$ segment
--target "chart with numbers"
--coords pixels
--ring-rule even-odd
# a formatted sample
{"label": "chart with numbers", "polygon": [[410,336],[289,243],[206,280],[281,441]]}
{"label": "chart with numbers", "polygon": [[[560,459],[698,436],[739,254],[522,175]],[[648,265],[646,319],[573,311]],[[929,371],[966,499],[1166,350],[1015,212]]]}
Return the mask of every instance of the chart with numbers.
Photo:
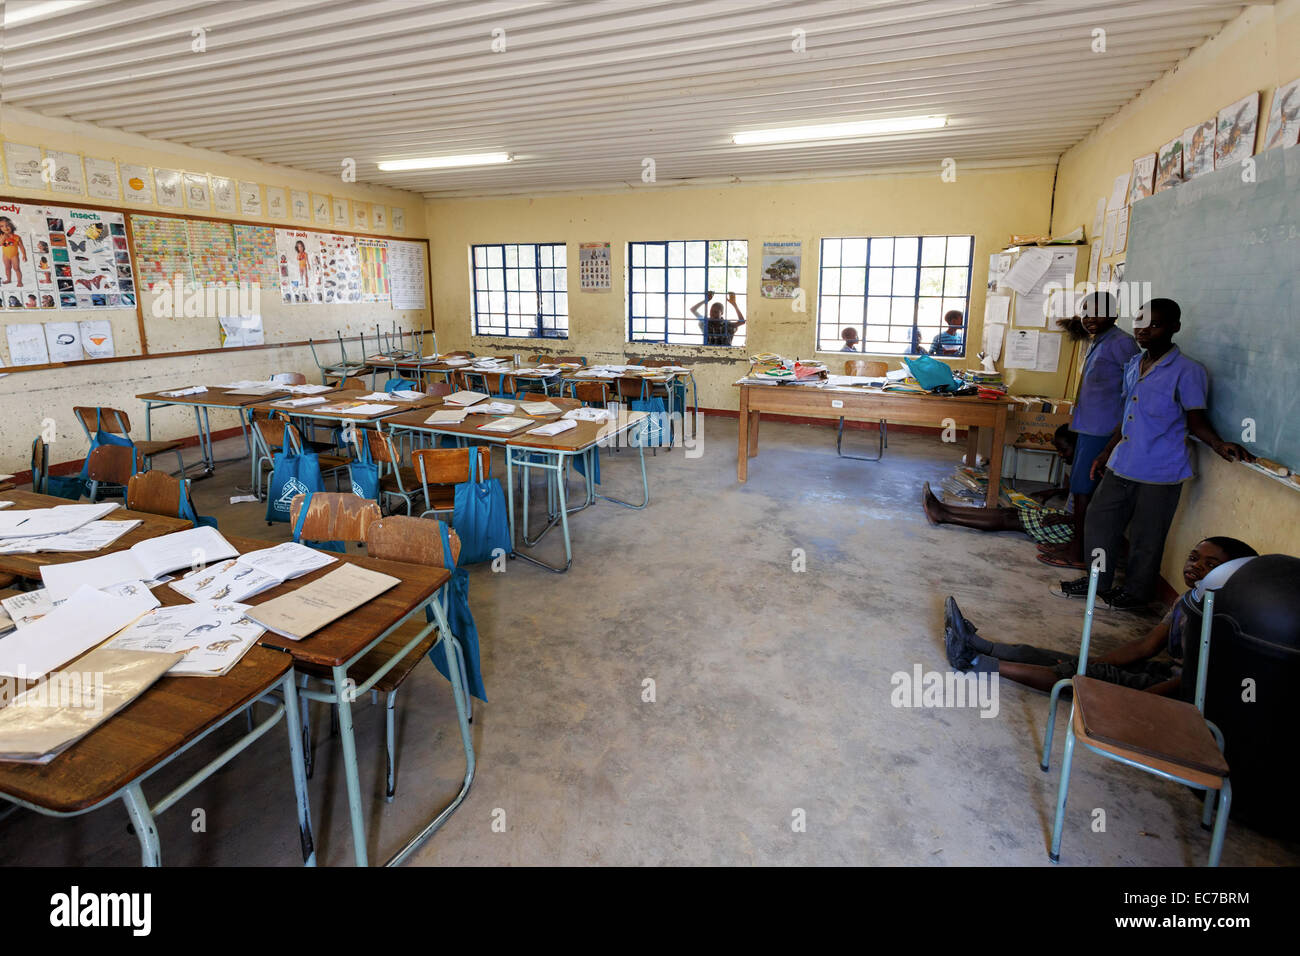
{"label": "chart with numbers", "polygon": [[610,242],[601,243],[581,243],[580,248],[580,290],[585,291],[610,291],[611,285]]}

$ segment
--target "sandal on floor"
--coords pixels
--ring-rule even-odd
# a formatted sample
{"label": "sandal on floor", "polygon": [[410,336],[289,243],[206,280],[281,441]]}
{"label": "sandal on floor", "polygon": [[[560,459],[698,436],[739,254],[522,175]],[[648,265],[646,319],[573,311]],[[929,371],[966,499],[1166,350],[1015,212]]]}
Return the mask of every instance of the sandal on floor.
{"label": "sandal on floor", "polygon": [[1053,567],[1082,570],[1087,566],[1081,561],[1077,562],[1071,561],[1046,553],[1039,553],[1036,558],[1040,562]]}

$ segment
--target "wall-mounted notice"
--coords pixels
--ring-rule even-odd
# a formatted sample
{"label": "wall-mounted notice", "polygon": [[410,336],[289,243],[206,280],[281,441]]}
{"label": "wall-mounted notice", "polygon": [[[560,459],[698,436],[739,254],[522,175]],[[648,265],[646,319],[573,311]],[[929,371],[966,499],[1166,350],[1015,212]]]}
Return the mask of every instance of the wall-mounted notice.
{"label": "wall-mounted notice", "polygon": [[393,309],[420,309],[426,306],[426,256],[424,243],[393,241],[389,243],[388,257],[391,301]]}
{"label": "wall-mounted notice", "polygon": [[237,282],[239,277],[237,251],[232,224],[202,220],[186,220],[192,277],[196,283],[213,283],[220,284]]}
{"label": "wall-mounted notice", "polygon": [[279,289],[281,276],[277,260],[277,246],[274,228],[237,223],[233,227],[237,252],[238,276],[241,283],[258,283],[263,291]]}
{"label": "wall-mounted notice", "polygon": [[350,225],[349,214],[348,200],[336,197],[332,199],[333,211],[333,225],[336,227],[345,228]]}
{"label": "wall-mounted notice", "polygon": [[49,322],[43,325],[50,362],[69,362],[80,361],[83,357],[79,326],[77,322]]}
{"label": "wall-mounted notice", "polygon": [[311,212],[308,192],[296,190],[290,190],[290,207],[292,218],[302,221],[310,221],[311,217]]}
{"label": "wall-mounted notice", "polygon": [[288,217],[288,200],[286,190],[282,187],[274,187],[268,186],[265,190],[268,217],[281,219]]}
{"label": "wall-mounted notice", "polygon": [[77,195],[84,194],[84,179],[82,157],[79,153],[47,150],[45,155],[49,165],[50,187],[53,191]]}
{"label": "wall-mounted notice", "polygon": [[264,329],[261,315],[252,316],[220,317],[218,321],[222,348],[230,348],[264,345]]}
{"label": "wall-mounted notice", "polygon": [[405,210],[398,207],[390,207],[392,228],[395,232],[404,233],[406,230]]}
{"label": "wall-mounted notice", "polygon": [[115,161],[89,157],[84,159],[88,195],[92,198],[116,203],[121,198],[118,168]]}
{"label": "wall-mounted notice", "polygon": [[1004,364],[1006,368],[1032,369],[1036,367],[1038,359],[1038,345],[1040,333],[1036,330],[1018,329],[1009,329],[1007,335]]}
{"label": "wall-mounted notice", "polygon": [[126,239],[125,219],[121,213],[48,205],[11,202],[0,204],[0,309],[86,309],[135,307],[134,277]]}
{"label": "wall-mounted notice", "polygon": [[794,297],[800,281],[801,259],[801,242],[764,242],[763,247],[761,280],[761,294],[763,298],[786,299]]}
{"label": "wall-mounted notice", "polygon": [[132,215],[132,227],[140,282],[143,288],[151,290],[158,284],[169,284],[179,275],[182,283],[192,281],[186,221],[182,219]]}
{"label": "wall-mounted notice", "polygon": [[124,197],[128,201],[147,204],[153,204],[154,199],[149,166],[122,163],[120,167],[121,180]]}
{"label": "wall-mounted notice", "polygon": [[113,357],[115,355],[111,324],[108,320],[96,319],[79,321],[79,328],[81,343],[87,357],[93,359]]}
{"label": "wall-mounted notice", "polygon": [[11,324],[5,327],[11,365],[17,366],[49,364],[49,357],[43,327],[37,323],[28,324]]}
{"label": "wall-mounted notice", "polygon": [[586,292],[609,291],[611,287],[610,242],[586,242],[579,245],[579,266],[580,290]]}
{"label": "wall-mounted notice", "polygon": [[8,181],[12,186],[30,189],[44,189],[41,152],[39,148],[10,142],[4,142],[4,152]]}
{"label": "wall-mounted notice", "polygon": [[180,171],[165,169],[154,169],[154,179],[157,191],[157,201],[160,206],[180,209],[184,206],[182,176]]}
{"label": "wall-mounted notice", "polygon": [[228,216],[235,215],[239,210],[238,196],[235,182],[230,178],[212,176],[211,181],[211,187],[213,206],[219,215]]}
{"label": "wall-mounted notice", "polygon": [[312,214],[313,222],[318,225],[328,226],[331,225],[331,206],[330,197],[326,195],[315,194],[311,194]]}
{"label": "wall-mounted notice", "polygon": [[262,190],[259,183],[247,181],[238,181],[238,194],[241,214],[258,217],[262,216]]}
{"label": "wall-mounted notice", "polygon": [[390,298],[390,285],[388,265],[388,240],[357,238],[356,243],[359,260],[362,302],[388,302]]}
{"label": "wall-mounted notice", "polygon": [[362,301],[360,265],[355,237],[330,233],[279,229],[275,231],[281,296],[285,303],[354,303]]}
{"label": "wall-mounted notice", "polygon": [[208,176],[204,173],[184,172],[183,178],[186,209],[206,213],[211,210],[211,190]]}

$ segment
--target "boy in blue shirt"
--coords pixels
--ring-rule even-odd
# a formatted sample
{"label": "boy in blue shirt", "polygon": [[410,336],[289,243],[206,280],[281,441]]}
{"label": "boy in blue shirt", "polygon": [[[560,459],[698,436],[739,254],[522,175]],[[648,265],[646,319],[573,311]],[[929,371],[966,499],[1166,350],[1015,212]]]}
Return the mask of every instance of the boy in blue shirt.
{"label": "boy in blue shirt", "polygon": [[1083,567],[1083,546],[1086,515],[1097,481],[1092,475],[1092,464],[1101,454],[1120,425],[1124,369],[1139,350],[1134,338],[1115,324],[1118,317],[1118,300],[1110,292],[1098,292],[1088,295],[1080,304],[1076,317],[1091,340],[1083,366],[1071,428],[1077,435],[1070,479],[1070,491],[1073,497],[1074,535],[1067,544],[1040,544],[1040,561],[1058,567]]}
{"label": "boy in blue shirt", "polygon": [[956,356],[961,354],[963,342],[962,327],[964,319],[963,314],[957,310],[949,310],[944,317],[947,328],[934,337],[929,351],[929,355],[939,355]]}
{"label": "boy in blue shirt", "polygon": [[[1144,351],[1131,359],[1124,369],[1121,423],[1092,468],[1093,477],[1100,479],[1085,521],[1085,558],[1103,560],[1098,587],[1107,605],[1116,610],[1134,611],[1146,609],[1154,597],[1165,540],[1180,498],[1182,482],[1193,476],[1189,433],[1202,440],[1226,461],[1253,460],[1253,456],[1238,444],[1222,441],[1206,416],[1209,380],[1205,367],[1182,354],[1172,339],[1181,327],[1181,309],[1172,299],[1156,298],[1145,304],[1134,321],[1135,340]],[[1115,567],[1126,528],[1131,541],[1124,587],[1113,587]],[[1088,577],[1063,582],[1052,592],[1064,597],[1087,597]]]}

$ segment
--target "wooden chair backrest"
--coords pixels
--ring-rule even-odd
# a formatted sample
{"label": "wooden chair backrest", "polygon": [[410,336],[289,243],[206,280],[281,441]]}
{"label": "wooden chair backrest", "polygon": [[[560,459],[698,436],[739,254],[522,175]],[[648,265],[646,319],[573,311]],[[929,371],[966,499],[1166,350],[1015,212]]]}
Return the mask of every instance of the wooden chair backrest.
{"label": "wooden chair backrest", "polygon": [[475,357],[473,351],[464,350],[458,350],[446,353],[443,357],[450,357],[471,358]]}
{"label": "wooden chair backrest", "polygon": [[875,360],[849,360],[845,362],[844,374],[850,376],[879,378],[885,376],[888,370],[888,366],[886,362]]}
{"label": "wooden chair backrest", "polygon": [[550,359],[551,364],[561,364],[574,363],[582,365],[586,365],[586,358],[583,356],[570,355],[568,356],[557,356]]}
{"label": "wooden chair backrest", "polygon": [[443,381],[428,384],[422,388],[426,395],[435,396],[445,396],[451,394],[453,390],[451,383]]}
{"label": "wooden chair backrest", "polygon": [[33,490],[39,492],[44,492],[44,481],[48,474],[48,444],[39,436],[33,441],[31,458]]}
{"label": "wooden chair backrest", "polygon": [[147,472],[135,474],[130,477],[127,487],[127,507],[132,510],[173,517],[179,516],[181,511],[182,484],[180,480],[161,470],[154,469]]}
{"label": "wooden chair backrest", "polygon": [[[302,525],[301,536],[304,540],[323,541],[337,540],[359,542],[366,540],[367,530],[383,516],[377,502],[349,493],[318,492],[313,495],[309,509]],[[295,529],[306,495],[297,495],[290,502],[290,527]]]}
{"label": "wooden chair backrest", "polygon": [[865,375],[875,378],[884,377],[888,371],[888,365],[885,361],[874,360],[866,362],[866,370]]}
{"label": "wooden chair backrest", "polygon": [[281,419],[275,418],[267,418],[265,419],[255,419],[252,423],[253,427],[269,450],[274,450],[283,447],[285,429],[288,423]]}
{"label": "wooden chair backrest", "polygon": [[572,395],[580,401],[590,404],[606,404],[609,399],[609,391],[606,382],[574,382]]}
{"label": "wooden chair backrest", "polygon": [[616,393],[620,398],[631,399],[636,399],[640,398],[642,392],[643,380],[635,377],[619,377],[614,380]]}
{"label": "wooden chair backrest", "polygon": [[545,393],[533,392],[525,392],[520,394],[520,400],[534,402],[547,401],[554,397]]}
{"label": "wooden chair backrest", "polygon": [[389,434],[373,429],[357,430],[366,440],[371,456],[375,462],[397,466],[400,461]]}
{"label": "wooden chair backrest", "polygon": [[97,426],[109,433],[127,435],[131,428],[129,417],[124,411],[110,407],[80,407],[74,407],[74,412],[81,420],[89,432],[94,433]]}
{"label": "wooden chair backrest", "polygon": [[136,461],[136,450],[130,446],[104,444],[90,452],[87,476],[90,480],[121,485],[126,485],[134,472]]}
{"label": "wooden chair backrest", "polygon": [[293,385],[303,385],[307,383],[307,379],[304,374],[296,372],[282,372],[271,375],[271,381],[282,384]]}
{"label": "wooden chair backrest", "polygon": [[405,516],[390,516],[370,524],[365,540],[368,554],[375,558],[436,567],[446,567],[448,563],[454,565],[461,550],[460,539],[454,530],[447,529],[452,552],[450,563],[445,561],[440,527],[441,521]]}
{"label": "wooden chair backrest", "polygon": [[346,390],[370,390],[364,379],[357,377],[350,377],[342,380],[339,384],[340,388]]}
{"label": "wooden chair backrest", "polygon": [[674,361],[665,359],[643,359],[639,363],[648,368],[653,368],[671,366],[678,364]]}
{"label": "wooden chair backrest", "polygon": [[467,481],[469,476],[469,455],[472,450],[479,455],[478,466],[478,478],[483,479],[490,477],[490,466],[491,458],[489,446],[484,445],[471,448],[445,449],[416,449],[413,454],[417,476],[427,484],[455,484]]}

